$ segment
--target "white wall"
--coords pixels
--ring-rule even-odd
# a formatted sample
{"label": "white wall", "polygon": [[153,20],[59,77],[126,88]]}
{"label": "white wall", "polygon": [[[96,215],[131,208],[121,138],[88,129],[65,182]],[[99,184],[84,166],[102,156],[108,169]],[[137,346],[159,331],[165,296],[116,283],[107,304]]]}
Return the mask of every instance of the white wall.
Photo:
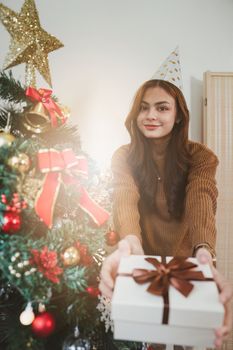
{"label": "white wall", "polygon": [[[66,47],[49,54],[50,67],[52,75],[54,93],[62,102],[70,107],[72,112],[72,122],[79,125],[83,148],[101,164],[108,164],[113,150],[120,145],[128,142],[128,136],[124,128],[124,120],[128,112],[130,104],[137,88],[146,80],[151,77],[163,61],[178,44],[180,49],[184,91],[191,114],[191,139],[201,140],[201,113],[202,79],[203,74],[206,70],[217,71],[233,71],[233,0],[227,0],[46,0],[36,0],[42,27],[62,41]],[[10,38],[4,27],[0,24],[0,36],[1,40],[0,61],[1,67],[8,50]],[[24,0],[1,0],[4,4],[16,11],[20,10]],[[24,64],[12,70],[16,78],[24,79]],[[37,87],[46,87],[46,83],[40,78]]]}

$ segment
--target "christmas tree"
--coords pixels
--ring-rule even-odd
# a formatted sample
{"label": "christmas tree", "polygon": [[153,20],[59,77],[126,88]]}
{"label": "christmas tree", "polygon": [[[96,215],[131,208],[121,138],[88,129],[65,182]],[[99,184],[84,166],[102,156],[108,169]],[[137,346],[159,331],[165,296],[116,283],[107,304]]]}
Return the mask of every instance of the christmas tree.
{"label": "christmas tree", "polygon": [[[0,159],[0,220],[1,226],[0,249],[1,279],[1,339],[5,339],[9,349],[28,348],[37,349],[50,344],[49,335],[66,329],[78,323],[82,334],[89,337],[98,322],[97,312],[98,279],[99,270],[104,254],[104,236],[107,230],[108,214],[103,208],[101,201],[108,206],[103,194],[98,194],[97,202],[92,199],[99,185],[104,189],[98,176],[88,176],[87,159],[80,147],[77,129],[63,125],[61,120],[56,116],[59,125],[54,128],[50,127],[49,114],[41,102],[30,103],[26,94],[45,94],[45,90],[39,90],[29,87],[23,95],[20,84],[15,81],[12,76],[1,73],[0,79],[1,99],[5,96],[10,104],[1,108]],[[18,103],[21,107],[18,111]]]}
{"label": "christmas tree", "polygon": [[0,206],[0,348],[9,350],[24,349],[67,349],[141,349],[141,344],[121,342],[113,342],[112,337],[110,316],[108,311],[109,301],[103,297],[99,297],[98,280],[101,264],[104,258],[106,244],[113,247],[118,241],[117,233],[109,229],[110,221],[111,201],[110,174],[101,174],[94,162],[82,149],[77,127],[68,125],[69,109],[61,104],[49,89],[36,89],[36,70],[51,85],[48,57],[48,53],[63,46],[61,42],[41,28],[37,11],[33,0],[25,0],[19,14],[0,3],[0,19],[11,36],[10,49],[5,62],[4,69],[13,67],[22,63],[26,64],[25,85],[14,79],[12,72],[0,72]]}
{"label": "christmas tree", "polygon": [[[7,74],[1,72],[0,77],[0,95],[5,104],[0,113],[0,175],[0,223],[1,227],[0,248],[0,344],[8,349],[38,349],[61,348],[72,342],[79,342],[86,350],[105,341],[101,333],[100,315],[96,307],[98,302],[98,275],[104,255],[105,238],[109,223],[109,215],[105,208],[109,210],[111,205],[107,187],[108,181],[100,176],[93,162],[81,149],[77,128],[68,126],[62,121],[68,118],[61,106],[51,97],[44,97],[49,90],[22,87],[20,83],[15,81],[11,73]],[[54,128],[49,117],[49,111],[45,109],[43,102],[32,101],[35,95],[58,107],[64,119],[55,113],[57,124]],[[109,245],[115,244],[116,240],[110,231],[107,236]],[[88,159],[90,171],[88,175]]]}

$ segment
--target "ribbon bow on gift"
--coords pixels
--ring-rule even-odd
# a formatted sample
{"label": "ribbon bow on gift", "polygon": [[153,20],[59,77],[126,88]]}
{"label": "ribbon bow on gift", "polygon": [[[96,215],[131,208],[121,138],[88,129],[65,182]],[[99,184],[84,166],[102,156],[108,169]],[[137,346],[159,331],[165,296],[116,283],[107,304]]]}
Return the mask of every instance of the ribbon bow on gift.
{"label": "ribbon bow on gift", "polygon": [[147,282],[151,282],[147,290],[148,292],[158,296],[162,296],[164,300],[163,320],[162,321],[163,324],[168,324],[169,314],[169,286],[171,285],[175,288],[186,297],[188,296],[194,287],[190,280],[207,281],[214,279],[209,278],[205,278],[202,271],[196,271],[191,269],[198,266],[197,265],[189,261],[184,257],[175,257],[167,263],[161,263],[155,258],[151,258],[149,257],[144,259],[152,264],[157,270],[134,269],[132,275],[135,281],[139,284],[143,284]]}
{"label": "ribbon bow on gift", "polygon": [[51,123],[52,127],[57,127],[58,125],[56,114],[57,113],[61,118],[62,125],[63,124],[64,124],[66,120],[66,119],[58,105],[57,105],[51,97],[52,93],[52,90],[45,89],[41,89],[37,90],[36,89],[32,87],[28,87],[26,91],[26,96],[28,96],[32,102],[41,102],[45,108],[48,112],[51,119]]}
{"label": "ribbon bow on gift", "polygon": [[83,210],[89,214],[89,215],[98,226],[102,225],[109,217],[109,213],[102,208],[94,201],[90,198],[86,190],[80,183],[76,176],[77,173],[87,176],[87,160],[83,157],[76,157],[74,153],[71,149],[66,149],[60,152],[53,149],[45,149],[38,152],[38,165],[41,172],[46,173],[43,186],[37,196],[35,204],[35,210],[37,214],[46,225],[51,229],[53,222],[53,214],[54,208],[59,191],[62,182],[69,185],[73,184],[77,188],[79,195],[78,204]]}

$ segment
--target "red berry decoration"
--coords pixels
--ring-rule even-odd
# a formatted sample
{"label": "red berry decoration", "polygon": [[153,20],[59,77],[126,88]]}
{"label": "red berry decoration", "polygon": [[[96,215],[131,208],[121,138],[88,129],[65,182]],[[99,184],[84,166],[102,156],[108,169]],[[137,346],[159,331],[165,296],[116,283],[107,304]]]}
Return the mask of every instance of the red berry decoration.
{"label": "red berry decoration", "polygon": [[92,286],[90,286],[86,288],[87,293],[92,297],[94,298],[98,297],[99,293],[100,295],[100,289],[99,291],[98,287]]}
{"label": "red berry decoration", "polygon": [[85,255],[81,256],[81,263],[85,266],[90,266],[94,261],[92,256],[90,255]]}
{"label": "red berry decoration", "polygon": [[79,250],[80,256],[80,263],[85,266],[90,266],[93,262],[93,258],[90,254],[88,248],[86,244],[81,244],[78,240],[75,245],[78,250]]}
{"label": "red berry decoration", "polygon": [[107,232],[105,236],[106,244],[110,246],[113,246],[117,244],[120,238],[118,233],[112,230],[108,232]]}
{"label": "red berry decoration", "polygon": [[3,224],[1,228],[2,231],[8,233],[8,234],[12,234],[16,232],[20,229],[21,225],[21,217],[15,212],[7,212],[4,214],[3,223]]}
{"label": "red berry decoration", "polygon": [[33,333],[39,337],[46,337],[48,336],[54,331],[55,327],[55,320],[52,314],[48,312],[45,312],[38,314],[35,318],[32,324],[32,329]]}
{"label": "red berry decoration", "polygon": [[5,205],[5,209],[3,210],[20,213],[21,211],[27,207],[27,204],[25,200],[21,199],[20,198],[19,194],[16,192],[17,193],[13,193],[13,197],[9,200],[7,198],[5,194],[2,194],[0,198],[0,201]]}

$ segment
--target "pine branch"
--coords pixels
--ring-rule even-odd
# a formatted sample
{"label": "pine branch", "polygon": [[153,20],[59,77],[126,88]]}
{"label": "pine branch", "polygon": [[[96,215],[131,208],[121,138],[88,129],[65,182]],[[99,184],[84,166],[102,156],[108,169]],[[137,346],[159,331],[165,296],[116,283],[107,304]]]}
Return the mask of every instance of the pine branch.
{"label": "pine branch", "polygon": [[[48,148],[64,149],[66,147],[71,147],[74,151],[76,153],[80,152],[81,146],[79,131],[77,126],[73,126],[63,125],[59,127],[55,128],[50,127],[49,131],[36,135],[25,128],[23,124],[23,113],[16,108],[15,109],[13,105],[5,107],[0,107],[0,128],[4,129],[7,123],[8,113],[10,113],[11,117],[10,125],[11,127],[11,133],[17,137],[23,137],[30,140],[32,135],[34,135],[34,142]],[[27,113],[26,110],[24,113]]]}
{"label": "pine branch", "polygon": [[3,70],[0,74],[0,96],[3,100],[7,100],[9,102],[19,103],[24,102],[27,100],[25,93],[25,89],[21,84],[18,80],[17,82],[13,77],[12,72],[10,70],[8,76]]}
{"label": "pine branch", "polygon": [[85,278],[86,268],[84,267],[74,267],[70,268],[67,268],[64,272],[64,276],[63,274],[64,281],[68,287],[69,288],[73,290],[77,293],[80,292],[84,292],[86,287],[87,287],[87,282]]}
{"label": "pine branch", "polygon": [[72,147],[73,150],[77,152],[80,151],[81,147],[80,137],[79,133],[78,128],[77,126],[69,126],[66,124],[56,128],[50,128],[50,130],[44,133],[39,136],[47,145],[47,147],[54,147],[57,145],[56,149],[62,148],[60,149],[64,149],[66,147],[63,145],[67,145],[67,147]]}

